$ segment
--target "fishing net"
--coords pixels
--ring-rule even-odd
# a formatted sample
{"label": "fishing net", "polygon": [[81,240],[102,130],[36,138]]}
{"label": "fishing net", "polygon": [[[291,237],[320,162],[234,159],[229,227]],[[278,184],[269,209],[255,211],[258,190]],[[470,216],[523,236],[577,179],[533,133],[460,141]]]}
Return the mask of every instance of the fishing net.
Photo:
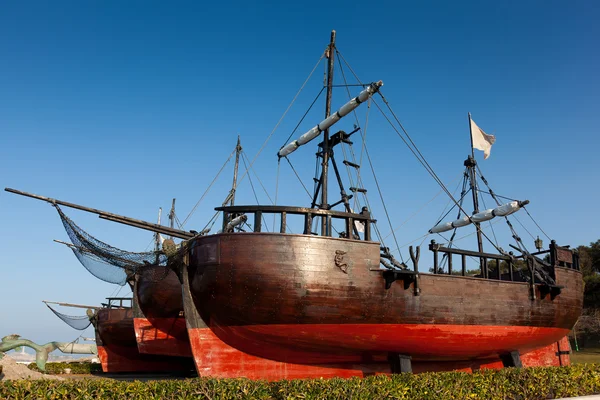
{"label": "fishing net", "polygon": [[148,270],[148,276],[155,280],[161,280],[168,274],[169,266],[167,265],[168,257],[162,252],[151,251],[147,252],[129,252],[109,245],[95,238],[82,229],[63,213],[59,206],[55,206],[72,244],[69,246],[83,266],[93,275],[101,280],[123,286],[135,274]]}
{"label": "fishing net", "polygon": [[90,319],[93,315],[92,309],[88,309],[88,315],[84,316],[70,316],[59,312],[52,308],[50,305],[46,304],[49,309],[58,317],[64,322],[73,328],[77,330],[84,330],[91,325],[91,319]]}

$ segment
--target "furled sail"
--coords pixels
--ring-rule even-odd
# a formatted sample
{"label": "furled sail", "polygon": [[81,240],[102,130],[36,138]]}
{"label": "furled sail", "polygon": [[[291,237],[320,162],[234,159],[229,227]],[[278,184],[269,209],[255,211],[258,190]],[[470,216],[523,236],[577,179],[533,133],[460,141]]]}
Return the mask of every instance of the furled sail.
{"label": "furled sail", "polygon": [[371,97],[374,93],[378,92],[383,83],[382,80],[371,84],[357,96],[344,105],[336,112],[331,115],[297,139],[284,146],[278,153],[278,157],[284,157],[290,154],[300,146],[305,144],[317,137],[323,131],[327,130],[345,116],[355,109],[362,103]]}
{"label": "furled sail", "polygon": [[470,217],[466,216],[451,222],[447,222],[441,223],[429,230],[429,233],[439,233],[451,230],[455,228],[466,226],[472,223],[478,223],[487,221],[492,219],[495,217],[502,217],[510,215],[516,212],[521,208],[530,202],[526,200],[524,201],[512,201],[503,205],[474,214]]}

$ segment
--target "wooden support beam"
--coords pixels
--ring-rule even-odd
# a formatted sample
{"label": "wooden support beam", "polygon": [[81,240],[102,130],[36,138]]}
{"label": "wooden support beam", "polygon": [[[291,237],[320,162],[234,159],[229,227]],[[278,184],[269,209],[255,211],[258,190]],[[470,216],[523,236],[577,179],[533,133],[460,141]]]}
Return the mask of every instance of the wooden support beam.
{"label": "wooden support beam", "polygon": [[519,352],[517,351],[514,351],[500,355],[504,367],[510,367],[521,368],[523,367]]}

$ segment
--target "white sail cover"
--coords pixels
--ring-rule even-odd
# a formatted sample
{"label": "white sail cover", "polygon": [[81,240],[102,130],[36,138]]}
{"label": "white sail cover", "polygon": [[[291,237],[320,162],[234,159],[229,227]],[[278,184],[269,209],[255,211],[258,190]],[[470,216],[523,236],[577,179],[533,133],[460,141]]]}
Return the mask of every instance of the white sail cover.
{"label": "white sail cover", "polygon": [[487,221],[493,219],[495,215],[494,214],[494,209],[487,209],[487,210],[474,214],[471,218],[474,223],[479,223]]}
{"label": "white sail cover", "polygon": [[454,221],[441,223],[429,230],[429,233],[439,233],[448,231],[460,227],[468,225],[472,222],[475,223],[479,223],[493,219],[495,217],[502,217],[510,215],[514,213],[530,202],[527,200],[525,201],[512,201],[503,205],[474,214],[470,217],[466,216]]}
{"label": "white sail cover", "polygon": [[357,96],[344,105],[336,112],[331,115],[297,139],[284,146],[278,153],[278,157],[284,157],[290,154],[300,146],[305,144],[317,137],[323,131],[327,130],[342,118],[358,107],[362,103],[371,97],[375,93],[376,93],[383,84],[381,80],[370,85]]}
{"label": "white sail cover", "polygon": [[519,201],[514,201],[507,203],[494,209],[494,215],[497,216],[507,216],[514,213],[519,210],[522,206]]}
{"label": "white sail cover", "polygon": [[428,232],[430,233],[439,233],[451,230],[452,229],[465,226],[470,224],[471,222],[468,216],[465,216],[457,220],[451,222],[441,223],[437,225]]}

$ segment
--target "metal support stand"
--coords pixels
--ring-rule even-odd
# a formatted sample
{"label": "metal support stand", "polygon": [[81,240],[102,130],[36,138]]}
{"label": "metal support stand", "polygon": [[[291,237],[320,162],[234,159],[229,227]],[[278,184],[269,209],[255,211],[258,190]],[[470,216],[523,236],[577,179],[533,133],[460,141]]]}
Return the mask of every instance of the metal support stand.
{"label": "metal support stand", "polygon": [[412,366],[411,357],[409,356],[396,353],[390,353],[388,356],[388,361],[390,362],[390,366],[392,374],[405,373],[412,373]]}
{"label": "metal support stand", "polygon": [[513,352],[502,354],[500,357],[502,361],[504,367],[508,367],[523,368],[522,361],[521,363],[520,355],[518,351],[511,351]]}

